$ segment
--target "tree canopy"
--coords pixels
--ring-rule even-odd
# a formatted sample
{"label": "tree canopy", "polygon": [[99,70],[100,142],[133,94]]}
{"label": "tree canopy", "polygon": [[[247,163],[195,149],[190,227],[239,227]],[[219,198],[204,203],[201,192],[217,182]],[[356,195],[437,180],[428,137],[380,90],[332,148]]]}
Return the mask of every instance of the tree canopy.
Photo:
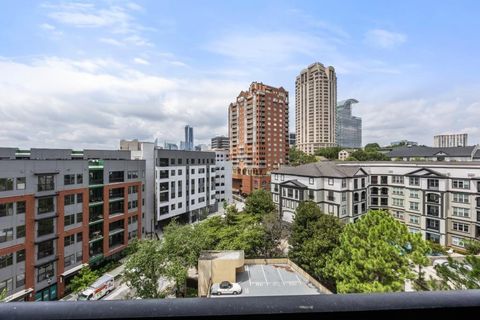
{"label": "tree canopy", "polygon": [[315,155],[318,156],[322,156],[330,160],[337,160],[338,158],[338,153],[345,148],[340,147],[327,147],[325,148],[319,148],[315,150]]}
{"label": "tree canopy", "polygon": [[411,234],[405,225],[397,221],[386,211],[378,210],[368,212],[355,223],[347,224],[340,238],[340,244],[334,251],[331,259],[328,263],[328,272],[335,278],[338,292],[343,293],[366,292],[382,292],[403,291],[405,279],[413,279],[414,275],[409,264],[426,265],[428,261],[426,257],[429,247],[419,234]]}
{"label": "tree canopy", "polygon": [[245,202],[244,212],[248,214],[252,215],[261,219],[263,215],[276,211],[275,203],[273,202],[271,193],[268,191],[260,189],[262,190],[256,190],[251,193],[247,198]]}
{"label": "tree canopy", "polygon": [[339,219],[331,215],[323,214],[315,202],[311,201],[306,201],[300,203],[296,210],[292,226],[292,232],[289,241],[291,248],[289,252],[289,257],[296,263],[311,275],[317,278],[330,288],[334,290],[334,281],[325,271],[325,267],[332,251],[339,245],[339,241],[343,226]]}
{"label": "tree canopy", "polygon": [[430,290],[455,290],[476,289],[480,289],[480,257],[469,255],[462,261],[456,261],[449,257],[448,259],[448,263],[435,266],[436,273],[440,280],[436,280],[430,279],[427,283]]}
{"label": "tree canopy", "polygon": [[98,273],[92,270],[88,266],[83,268],[79,271],[79,272],[71,281],[69,285],[69,288],[72,292],[77,293],[81,292],[90,286],[99,277]]}
{"label": "tree canopy", "polygon": [[296,149],[296,147],[292,147],[289,151],[289,165],[294,166],[296,166],[309,163],[317,162],[317,160],[315,156],[314,155],[310,155],[300,150]]}
{"label": "tree canopy", "polygon": [[384,154],[377,151],[358,150],[353,152],[352,152],[349,158],[347,158],[347,161],[390,161],[390,158],[388,157]]}
{"label": "tree canopy", "polygon": [[377,143],[370,143],[365,145],[364,150],[367,152],[376,152],[380,150],[381,148],[379,144]]}

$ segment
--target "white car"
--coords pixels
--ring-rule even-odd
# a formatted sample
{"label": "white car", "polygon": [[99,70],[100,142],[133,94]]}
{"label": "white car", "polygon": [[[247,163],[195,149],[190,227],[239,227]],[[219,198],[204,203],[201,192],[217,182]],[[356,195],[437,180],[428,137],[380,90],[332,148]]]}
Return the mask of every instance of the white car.
{"label": "white car", "polygon": [[211,292],[212,295],[226,295],[230,294],[237,295],[242,293],[242,289],[239,283],[231,283],[227,281],[222,281],[221,283],[217,283],[212,285]]}
{"label": "white car", "polygon": [[434,259],[433,266],[434,267],[438,265],[448,265],[448,260],[446,259],[436,259],[435,261]]}

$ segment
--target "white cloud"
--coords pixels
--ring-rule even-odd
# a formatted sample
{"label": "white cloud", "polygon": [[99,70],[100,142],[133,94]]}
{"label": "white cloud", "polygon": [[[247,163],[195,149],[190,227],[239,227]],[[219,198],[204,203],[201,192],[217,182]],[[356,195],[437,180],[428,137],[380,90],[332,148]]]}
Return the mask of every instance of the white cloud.
{"label": "white cloud", "polygon": [[393,32],[381,29],[373,29],[365,33],[365,41],[366,43],[375,47],[383,48],[387,49],[396,47],[406,42],[407,38],[405,34]]}
{"label": "white cloud", "polygon": [[145,65],[149,65],[150,64],[147,60],[140,58],[137,57],[133,59],[133,62],[137,64]]}
{"label": "white cloud", "polygon": [[118,46],[119,47],[124,46],[124,43],[118,40],[111,38],[100,38],[99,41],[103,43],[109,44],[114,46]]}
{"label": "white cloud", "polygon": [[140,72],[113,60],[92,59],[88,60],[73,60],[49,57],[27,64],[0,58],[0,117],[2,121],[0,128],[0,146],[39,147],[96,148],[116,148],[121,138],[137,138],[153,141],[157,136],[160,141],[167,140],[178,141],[182,139],[182,128],[187,122],[194,126],[196,138],[200,144],[208,142],[213,132],[227,134],[227,113],[228,105],[245,84],[221,79],[167,78]]}
{"label": "white cloud", "polygon": [[47,23],[44,23],[40,25],[41,28],[45,30],[55,30],[56,28],[54,26]]}

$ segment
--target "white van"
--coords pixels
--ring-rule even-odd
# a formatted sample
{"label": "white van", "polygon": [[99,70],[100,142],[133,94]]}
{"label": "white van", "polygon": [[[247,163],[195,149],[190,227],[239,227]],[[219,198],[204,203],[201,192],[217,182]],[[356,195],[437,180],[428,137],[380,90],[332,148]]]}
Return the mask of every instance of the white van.
{"label": "white van", "polygon": [[115,289],[114,277],[108,274],[105,274],[93,283],[90,287],[86,289],[79,295],[77,300],[80,301],[99,300],[103,297],[108,294]]}

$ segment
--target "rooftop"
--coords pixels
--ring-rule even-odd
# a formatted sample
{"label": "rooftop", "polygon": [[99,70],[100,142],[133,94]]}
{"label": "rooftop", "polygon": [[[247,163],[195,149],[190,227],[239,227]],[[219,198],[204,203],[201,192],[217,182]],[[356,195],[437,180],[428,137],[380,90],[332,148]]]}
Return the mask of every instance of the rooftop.
{"label": "rooftop", "polygon": [[[239,296],[281,296],[304,295],[317,295],[322,293],[316,286],[294,270],[287,264],[280,264],[248,264],[244,266],[245,271],[237,273],[237,282],[242,286],[242,294]],[[228,296],[219,296],[223,298]],[[211,296],[215,298],[218,296]]]}
{"label": "rooftop", "polygon": [[243,259],[245,253],[241,250],[224,250],[222,251],[202,251],[200,255],[199,260],[212,260],[223,259],[228,260],[239,259]]}
{"label": "rooftop", "polygon": [[472,157],[472,153],[475,151],[474,158],[480,157],[480,150],[476,150],[477,146],[455,147],[443,147],[445,148],[438,147],[416,146],[409,146],[403,147],[395,148],[386,155],[391,158],[400,157],[433,157],[439,155],[444,155],[452,157]]}

